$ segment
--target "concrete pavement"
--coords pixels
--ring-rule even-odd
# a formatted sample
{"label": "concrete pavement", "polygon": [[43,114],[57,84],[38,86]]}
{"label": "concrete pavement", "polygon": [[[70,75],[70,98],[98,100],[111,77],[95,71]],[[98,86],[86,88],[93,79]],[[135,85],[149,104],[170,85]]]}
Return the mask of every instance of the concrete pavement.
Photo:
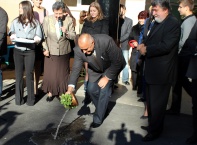
{"label": "concrete pavement", "polygon": [[[92,117],[91,113],[94,112],[94,106],[91,104],[87,106],[83,106],[82,101],[84,98],[83,84],[78,83],[78,89],[76,95],[78,99],[79,103],[78,107],[69,111],[64,118],[57,136],[56,141],[54,138],[58,125],[65,112],[65,109],[56,98],[50,103],[46,102],[46,96],[41,91],[37,103],[33,106],[27,106],[26,104],[19,106],[15,105],[14,95],[14,91],[15,80],[13,75],[9,76],[8,74],[13,72],[4,71],[3,94],[3,99],[0,103],[0,145],[90,145],[156,145],[185,145],[186,138],[190,136],[192,132],[191,102],[191,98],[184,93],[183,97],[181,115],[179,116],[166,116],[164,131],[159,139],[151,142],[145,143],[141,141],[142,137],[148,133],[140,128],[140,126],[147,125],[147,119],[140,119],[140,117],[143,113],[144,109],[143,103],[137,101],[136,91],[132,91],[132,86],[126,86],[119,82],[118,87],[114,92],[110,100],[109,107],[111,111],[100,127],[95,129],[89,128],[92,121]],[[26,96],[26,87],[23,92]]]}

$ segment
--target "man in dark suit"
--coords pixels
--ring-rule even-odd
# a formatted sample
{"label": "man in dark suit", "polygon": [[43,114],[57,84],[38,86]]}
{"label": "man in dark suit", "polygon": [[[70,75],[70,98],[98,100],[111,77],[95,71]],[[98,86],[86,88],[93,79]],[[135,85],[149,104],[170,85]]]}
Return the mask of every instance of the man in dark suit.
{"label": "man in dark suit", "polygon": [[185,43],[189,36],[192,31],[191,31],[196,21],[196,18],[193,13],[194,5],[194,1],[192,0],[179,0],[179,5],[178,10],[181,16],[184,18],[181,25],[181,35],[179,43],[178,62],[178,74],[177,81],[174,87],[173,86],[172,97],[172,103],[170,109],[166,111],[167,114],[174,115],[179,115],[181,110],[182,91],[182,87],[184,88],[187,93],[191,96],[191,83],[186,76],[186,72],[189,64],[190,58],[190,57],[188,54],[187,49],[181,49],[184,47]]}
{"label": "man in dark suit", "polygon": [[74,49],[74,63],[72,69],[72,74],[71,72],[67,93],[72,93],[76,85],[77,81],[79,75],[84,62],[88,63],[89,82],[87,87],[87,91],[91,98],[94,105],[96,109],[93,118],[93,122],[91,125],[91,127],[95,128],[100,126],[104,119],[108,104],[112,91],[112,86],[117,76],[124,67],[126,63],[122,54],[121,49],[119,49],[112,38],[104,34],[100,34],[92,35],[84,33],[79,37],[78,41],[78,45]]}
{"label": "man in dark suit", "polygon": [[149,124],[147,129],[148,133],[142,140],[145,141],[151,141],[159,137],[162,132],[166,108],[171,87],[175,80],[176,65],[177,61],[178,44],[180,36],[180,26],[177,20],[170,13],[170,5],[168,1],[164,0],[153,0],[151,4],[152,6],[152,10],[155,21],[154,25],[149,34],[142,44],[138,45],[137,49],[139,50],[142,55],[145,55],[145,72],[146,90],[148,113],[148,122]]}
{"label": "man in dark suit", "polygon": [[[6,11],[2,8],[0,6],[0,67],[1,65],[1,56],[6,54],[7,50],[6,52],[7,48],[7,34],[6,36],[7,29],[8,17]],[[2,89],[3,86],[2,81],[3,81],[2,78],[2,72],[0,68],[0,99],[1,101]]]}

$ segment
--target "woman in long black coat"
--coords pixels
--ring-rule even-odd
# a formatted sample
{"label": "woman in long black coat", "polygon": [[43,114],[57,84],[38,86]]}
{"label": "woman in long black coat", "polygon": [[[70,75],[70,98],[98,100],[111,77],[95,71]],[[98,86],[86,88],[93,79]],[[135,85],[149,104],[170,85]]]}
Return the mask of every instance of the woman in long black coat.
{"label": "woman in long black coat", "polygon": [[140,94],[142,93],[142,88],[141,77],[139,76],[142,76],[140,69],[141,69],[140,66],[142,66],[141,61],[139,58],[140,57],[140,53],[138,53],[137,48],[136,50],[138,43],[139,45],[142,41],[143,33],[142,35],[144,28],[144,24],[145,20],[148,16],[148,12],[146,11],[141,11],[138,15],[138,22],[137,24],[133,26],[130,36],[130,40],[131,42],[130,46],[132,47],[132,51],[130,61],[130,65],[132,76],[132,80],[133,90],[138,90],[137,93]]}

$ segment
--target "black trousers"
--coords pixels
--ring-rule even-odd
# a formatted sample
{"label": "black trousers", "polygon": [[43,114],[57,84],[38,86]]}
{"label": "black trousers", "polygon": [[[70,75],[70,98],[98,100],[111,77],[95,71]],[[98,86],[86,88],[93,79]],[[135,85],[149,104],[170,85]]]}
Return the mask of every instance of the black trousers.
{"label": "black trousers", "polygon": [[113,81],[109,81],[108,84],[104,87],[106,88],[101,89],[98,85],[98,81],[96,82],[88,82],[88,84],[87,91],[91,98],[93,103],[94,104],[96,109],[94,114],[93,117],[93,122],[98,124],[102,124],[103,121],[105,116],[106,111],[108,106],[109,98],[111,96],[112,92],[112,86],[114,82]]}
{"label": "black trousers", "polygon": [[178,66],[177,79],[175,86],[171,87],[173,88],[172,93],[172,100],[171,109],[176,112],[179,113],[181,109],[182,92],[182,87],[184,88],[187,93],[191,96],[191,84],[186,76],[186,73],[188,66],[190,58],[186,56],[179,56],[178,62]]}
{"label": "black trousers", "polygon": [[192,107],[193,120],[194,134],[196,134],[197,136],[197,79],[193,79],[191,85],[191,89],[192,103],[193,106]]}
{"label": "black trousers", "polygon": [[33,50],[22,51],[15,48],[14,50],[14,54],[15,72],[16,79],[15,92],[15,101],[16,105],[20,105],[24,103],[23,95],[24,89],[24,85],[23,78],[24,66],[25,68],[26,83],[27,89],[27,104],[29,105],[33,105],[35,101],[34,88],[34,80],[33,73],[34,67],[35,55],[35,51]]}
{"label": "black trousers", "polygon": [[154,134],[159,134],[163,131],[163,127],[165,115],[166,108],[170,91],[171,86],[170,84],[160,85],[154,85],[146,84],[146,97],[147,101],[148,117],[149,128],[148,132]]}

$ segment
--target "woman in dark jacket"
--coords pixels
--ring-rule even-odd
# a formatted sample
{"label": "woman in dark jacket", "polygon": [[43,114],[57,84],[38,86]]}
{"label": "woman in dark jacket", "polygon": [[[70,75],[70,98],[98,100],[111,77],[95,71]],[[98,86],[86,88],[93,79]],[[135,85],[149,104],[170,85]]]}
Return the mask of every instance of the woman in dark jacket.
{"label": "woman in dark jacket", "polygon": [[82,29],[81,33],[88,33],[92,35],[93,34],[107,34],[108,36],[109,32],[109,29],[108,22],[104,17],[102,10],[98,2],[92,2],[89,7],[88,13],[87,15],[87,19],[86,19]]}
{"label": "woman in dark jacket", "polygon": [[137,94],[138,93],[139,95],[142,91],[142,85],[138,82],[140,81],[138,76],[140,75],[140,71],[141,61],[138,59],[140,54],[137,51],[137,45],[141,43],[143,35],[139,35],[142,33],[143,33],[145,19],[148,17],[148,12],[146,11],[141,11],[138,15],[138,23],[134,26],[133,27],[130,35],[130,39],[132,44],[131,43],[132,50],[130,62],[130,66],[132,73],[132,80],[133,90],[138,90]]}

